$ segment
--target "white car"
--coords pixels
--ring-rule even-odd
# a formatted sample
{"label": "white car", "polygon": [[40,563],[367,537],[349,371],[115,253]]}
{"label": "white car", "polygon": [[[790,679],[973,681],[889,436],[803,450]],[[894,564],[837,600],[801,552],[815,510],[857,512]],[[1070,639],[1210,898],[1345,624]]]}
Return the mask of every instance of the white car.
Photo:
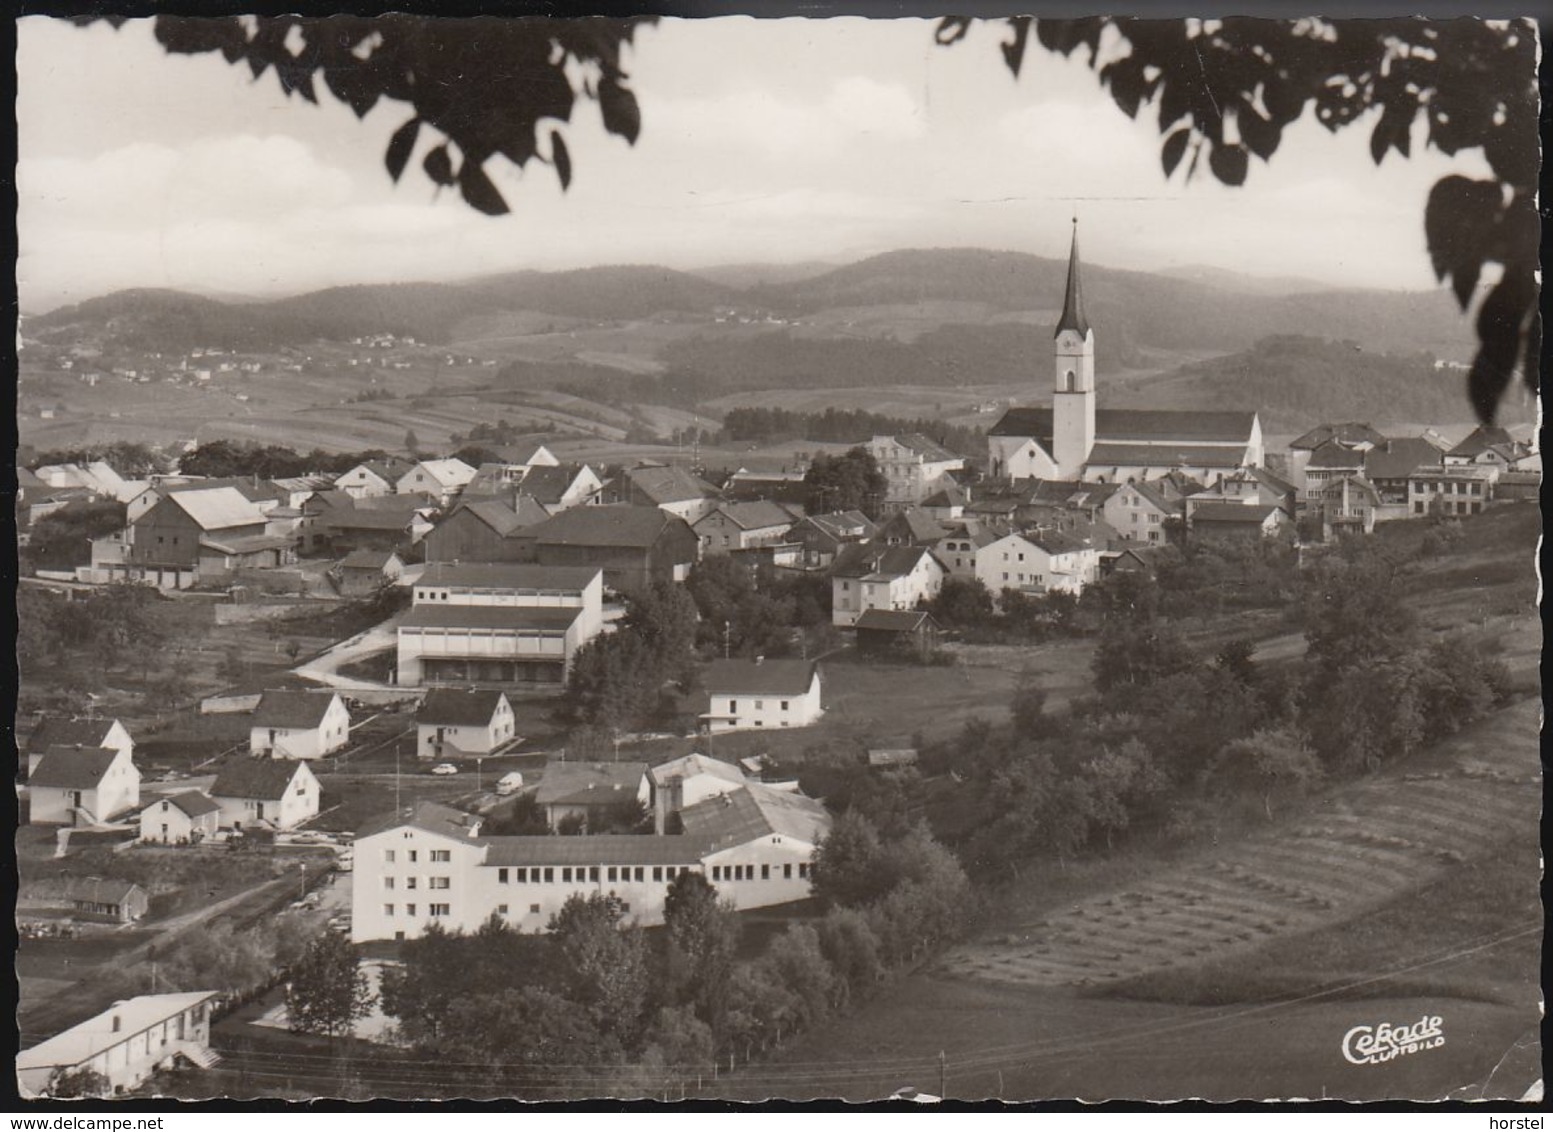
{"label": "white car", "polygon": [[433,767],[430,774],[442,776],[458,774],[458,767],[450,763],[444,763]]}
{"label": "white car", "polygon": [[524,779],[521,771],[511,771],[504,775],[498,780],[495,790],[498,795],[510,795],[522,789],[524,785]]}

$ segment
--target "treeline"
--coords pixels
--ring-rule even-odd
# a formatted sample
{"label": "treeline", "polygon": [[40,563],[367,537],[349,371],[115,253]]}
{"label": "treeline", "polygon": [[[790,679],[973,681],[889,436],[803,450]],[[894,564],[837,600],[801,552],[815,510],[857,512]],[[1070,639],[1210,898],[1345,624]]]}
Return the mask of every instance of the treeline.
{"label": "treeline", "polygon": [[945,424],[941,418],[902,418],[860,410],[828,408],[821,413],[759,407],[742,407],[728,410],[717,443],[756,441],[761,443],[792,439],[832,443],[857,443],[873,436],[915,433],[929,437],[962,456],[978,457],[986,452],[986,434],[982,429]]}
{"label": "treeline", "polygon": [[1133,575],[1098,612],[1101,627],[1092,666],[1096,694],[1075,701],[1066,713],[1047,713],[1043,691],[1030,684],[1016,693],[1007,723],[972,722],[954,742],[929,747],[922,755],[922,774],[955,772],[962,780],[954,807],[938,811],[939,831],[954,844],[967,868],[977,875],[1005,875],[1035,856],[1069,857],[1105,845],[1141,826],[1185,838],[1213,830],[1227,810],[1250,798],[1271,818],[1276,804],[1329,779],[1354,776],[1409,755],[1502,705],[1512,693],[1509,672],[1487,645],[1463,635],[1432,639],[1423,633],[1401,595],[1401,567],[1367,544],[1354,542],[1301,577],[1295,604],[1308,647],[1304,659],[1287,665],[1259,662],[1249,641],[1230,641],[1210,657],[1191,646],[1166,608],[1160,583]]}

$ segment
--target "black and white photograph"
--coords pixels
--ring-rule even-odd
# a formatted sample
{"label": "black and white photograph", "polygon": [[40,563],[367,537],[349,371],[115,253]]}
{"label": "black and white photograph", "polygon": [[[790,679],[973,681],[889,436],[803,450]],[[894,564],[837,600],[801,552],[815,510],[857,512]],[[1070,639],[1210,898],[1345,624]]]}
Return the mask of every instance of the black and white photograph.
{"label": "black and white photograph", "polygon": [[177,1101],[872,1102],[898,1107],[1118,1101],[1480,1101],[1510,1112],[1542,1102],[1539,150],[1539,28],[1533,19],[1164,17],[184,15],[19,17],[16,21],[16,1028],[15,1089],[25,1107]]}

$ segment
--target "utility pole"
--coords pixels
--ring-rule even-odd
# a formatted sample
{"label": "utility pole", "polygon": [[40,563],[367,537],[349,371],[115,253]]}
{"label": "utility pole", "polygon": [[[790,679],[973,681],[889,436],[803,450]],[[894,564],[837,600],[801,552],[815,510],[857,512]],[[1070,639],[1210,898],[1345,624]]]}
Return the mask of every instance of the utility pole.
{"label": "utility pole", "polygon": [[940,1073],[939,1074],[939,1094],[940,1100],[944,1099],[946,1094],[946,1054],[941,1050],[938,1056]]}
{"label": "utility pole", "polygon": [[724,654],[725,660],[731,656],[730,645],[731,637],[731,622],[725,620],[724,629]]}

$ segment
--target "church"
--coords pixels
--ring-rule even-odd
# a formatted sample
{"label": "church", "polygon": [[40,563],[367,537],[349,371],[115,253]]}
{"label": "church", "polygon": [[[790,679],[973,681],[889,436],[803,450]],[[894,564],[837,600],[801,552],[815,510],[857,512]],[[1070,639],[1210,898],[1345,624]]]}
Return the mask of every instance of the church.
{"label": "church", "polygon": [[1265,451],[1260,422],[1255,412],[1096,409],[1094,365],[1095,334],[1084,312],[1075,218],[1063,309],[1055,331],[1054,390],[1052,408],[1010,408],[988,433],[989,473],[996,478],[1119,483],[1154,480],[1176,470],[1206,484],[1235,469],[1262,466]]}

